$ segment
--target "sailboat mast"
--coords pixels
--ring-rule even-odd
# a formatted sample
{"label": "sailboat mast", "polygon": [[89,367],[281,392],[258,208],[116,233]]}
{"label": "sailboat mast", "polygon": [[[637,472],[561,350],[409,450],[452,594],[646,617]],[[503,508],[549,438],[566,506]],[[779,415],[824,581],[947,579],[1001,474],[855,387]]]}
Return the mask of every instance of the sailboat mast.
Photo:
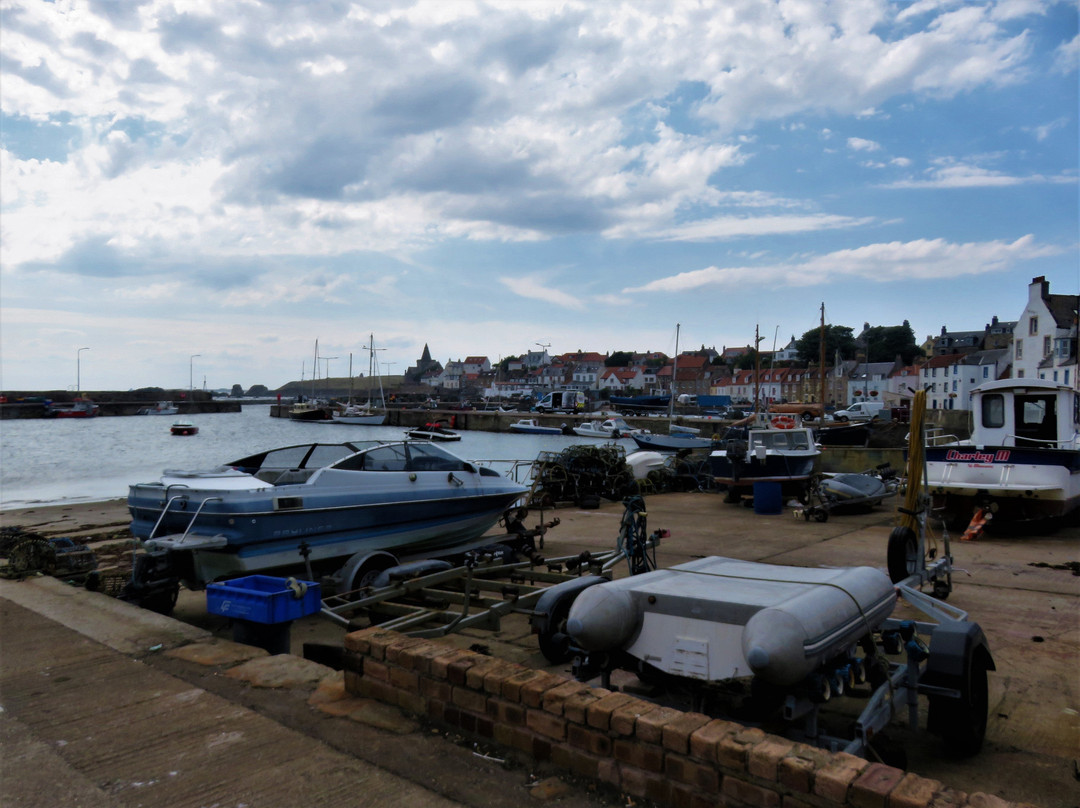
{"label": "sailboat mast", "polygon": [[825,335],[825,329],[824,304],[822,301],[821,308],[821,319],[819,336],[820,348],[820,356],[819,360],[820,372],[820,401],[822,409],[821,414],[822,422],[824,422],[824,418],[826,398],[826,375],[825,360],[826,356]]}
{"label": "sailboat mast", "polygon": [[680,324],[676,323],[676,335],[671,388],[669,399],[669,421],[673,416],[673,411],[676,393],[677,372],[679,348],[679,342]]}
{"label": "sailboat mast", "polygon": [[754,406],[754,412],[756,416],[760,411],[760,358],[759,347],[761,339],[759,332],[759,325],[755,325],[755,332],[754,357],[754,383],[755,387]]}

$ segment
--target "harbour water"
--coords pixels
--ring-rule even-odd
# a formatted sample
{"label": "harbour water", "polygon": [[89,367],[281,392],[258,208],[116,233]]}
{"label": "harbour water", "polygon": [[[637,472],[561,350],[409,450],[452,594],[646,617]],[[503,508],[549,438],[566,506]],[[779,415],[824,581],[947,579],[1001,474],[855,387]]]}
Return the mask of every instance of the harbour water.
{"label": "harbour water", "polygon": [[[181,437],[169,433],[176,416],[102,417],[87,419],[51,419],[5,420],[0,423],[0,510],[75,502],[90,502],[126,497],[129,484],[156,480],[164,469],[207,469],[277,446],[316,441],[329,442],[403,439],[402,428],[353,426],[330,423],[306,423],[270,417],[268,405],[243,406],[241,412],[197,414],[182,417],[200,428],[198,435]],[[557,452],[571,444],[600,442],[575,436],[545,436],[465,430],[460,442],[444,444],[450,451],[466,459],[477,461],[532,461],[543,451]],[[617,441],[630,453],[637,447],[630,439]]]}

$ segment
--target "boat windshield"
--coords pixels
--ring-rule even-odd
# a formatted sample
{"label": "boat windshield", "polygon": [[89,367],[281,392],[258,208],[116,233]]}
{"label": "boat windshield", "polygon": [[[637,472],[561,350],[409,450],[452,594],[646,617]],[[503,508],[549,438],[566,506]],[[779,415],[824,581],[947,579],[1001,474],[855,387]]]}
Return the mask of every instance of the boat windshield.
{"label": "boat windshield", "polygon": [[795,450],[806,450],[810,448],[810,440],[805,430],[764,430],[750,433],[750,447],[763,446],[768,450],[784,451]]}
{"label": "boat windshield", "polygon": [[339,470],[360,471],[463,471],[468,469],[467,462],[431,443],[401,443],[379,446],[346,458],[334,464],[334,468]]}

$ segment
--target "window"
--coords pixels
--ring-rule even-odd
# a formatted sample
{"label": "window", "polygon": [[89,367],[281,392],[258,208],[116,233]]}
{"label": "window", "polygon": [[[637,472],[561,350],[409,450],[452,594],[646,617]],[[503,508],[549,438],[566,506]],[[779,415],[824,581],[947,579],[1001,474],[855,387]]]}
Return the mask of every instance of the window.
{"label": "window", "polygon": [[1029,335],[1033,336],[1038,334],[1038,317],[1032,316],[1029,321]]}
{"label": "window", "polygon": [[1043,342],[1043,356],[1049,356],[1051,352],[1052,348],[1052,341],[1050,336],[1045,336]]}
{"label": "window", "polygon": [[1023,358],[1023,340],[1017,340],[1015,343],[1015,358],[1018,360]]}
{"label": "window", "polygon": [[982,369],[982,378],[986,379],[988,376],[989,366],[984,366]]}
{"label": "window", "polygon": [[1005,413],[1005,409],[1004,396],[1000,394],[990,394],[982,396],[981,416],[982,422],[982,426],[986,428],[999,428],[1004,425]]}

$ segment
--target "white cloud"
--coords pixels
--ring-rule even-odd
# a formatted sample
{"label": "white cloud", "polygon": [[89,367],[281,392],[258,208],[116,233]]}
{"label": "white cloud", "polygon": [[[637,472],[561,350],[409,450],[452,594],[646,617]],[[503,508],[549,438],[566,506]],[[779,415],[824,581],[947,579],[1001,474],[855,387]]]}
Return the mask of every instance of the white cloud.
{"label": "white cloud", "polygon": [[874,141],[856,137],[849,137],[847,140],[847,147],[853,151],[866,151],[871,152],[881,150],[881,145]]}
{"label": "white cloud", "polygon": [[924,178],[919,179],[911,178],[888,183],[883,187],[899,189],[936,189],[994,187],[1001,188],[1033,184],[1064,184],[1075,183],[1077,179],[1075,175],[1046,176],[1038,174],[1019,176],[963,163],[944,161],[942,164],[926,170]]}
{"label": "white cloud", "polygon": [[748,283],[762,285],[817,286],[859,279],[883,283],[924,279],[947,279],[1001,272],[1023,261],[1060,254],[1060,248],[1037,245],[1030,234],[1010,242],[1000,241],[954,244],[942,239],[923,239],[907,242],[877,243],[858,248],[841,250],[795,262],[762,266],[710,267],[658,279],[641,286],[623,289],[624,294],[667,292],[685,292],[709,286],[717,286],[732,289]]}
{"label": "white cloud", "polygon": [[497,280],[506,288],[518,296],[551,304],[560,307],[576,311],[580,311],[586,309],[586,300],[576,289],[574,294],[545,285],[538,277],[527,276],[528,277],[501,277]]}

